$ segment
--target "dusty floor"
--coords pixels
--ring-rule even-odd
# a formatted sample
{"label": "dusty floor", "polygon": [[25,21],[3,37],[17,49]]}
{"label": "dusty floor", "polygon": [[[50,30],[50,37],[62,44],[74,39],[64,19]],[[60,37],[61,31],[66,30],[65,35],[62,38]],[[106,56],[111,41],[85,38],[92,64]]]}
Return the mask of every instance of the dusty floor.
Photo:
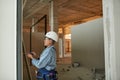
{"label": "dusty floor", "polygon": [[102,73],[100,73],[96,74],[98,73],[95,74],[91,71],[92,70],[84,67],[72,67],[71,65],[67,65],[63,64],[65,65],[59,65],[57,66],[58,76],[58,80],[106,80],[104,78],[104,74]]}

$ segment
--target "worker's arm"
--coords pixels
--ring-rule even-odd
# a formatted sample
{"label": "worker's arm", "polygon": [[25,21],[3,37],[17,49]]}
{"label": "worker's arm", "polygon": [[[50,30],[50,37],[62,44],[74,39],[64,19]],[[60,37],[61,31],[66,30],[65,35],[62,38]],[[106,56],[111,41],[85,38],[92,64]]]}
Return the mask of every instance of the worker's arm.
{"label": "worker's arm", "polygon": [[54,52],[53,48],[49,48],[51,49],[48,49],[41,54],[43,55],[41,55],[39,60],[38,60],[34,58],[32,58],[32,64],[38,68],[40,69],[41,68],[47,67],[45,66],[49,63],[50,63],[52,55],[53,51]]}

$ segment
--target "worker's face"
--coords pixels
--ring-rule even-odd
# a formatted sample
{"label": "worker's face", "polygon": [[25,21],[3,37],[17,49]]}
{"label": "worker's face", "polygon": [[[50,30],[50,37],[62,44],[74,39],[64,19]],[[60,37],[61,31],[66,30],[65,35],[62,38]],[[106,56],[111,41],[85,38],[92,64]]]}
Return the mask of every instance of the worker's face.
{"label": "worker's face", "polygon": [[44,46],[50,46],[52,42],[52,40],[48,38],[45,38],[44,41]]}

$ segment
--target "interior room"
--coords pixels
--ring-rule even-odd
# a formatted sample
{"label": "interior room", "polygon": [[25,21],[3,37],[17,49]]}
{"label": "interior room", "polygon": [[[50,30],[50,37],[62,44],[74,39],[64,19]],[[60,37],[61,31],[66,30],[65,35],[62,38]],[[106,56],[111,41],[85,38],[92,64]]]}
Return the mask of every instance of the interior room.
{"label": "interior room", "polygon": [[104,54],[104,39],[102,13],[102,0],[75,0],[77,1],[71,0],[33,0],[23,0],[23,42],[24,46],[23,61],[24,65],[23,66],[23,79],[26,80],[36,80],[35,76],[36,74],[37,69],[33,66],[31,65],[30,60],[26,57],[25,53],[26,53],[30,51],[34,51],[39,55],[45,47],[44,48],[43,42],[45,33],[51,30],[52,30],[56,31],[59,35],[59,39],[58,43],[54,46],[57,48],[57,65],[58,79],[61,80],[105,80],[105,75]]}
{"label": "interior room", "polygon": [[[47,77],[47,78],[51,79],[51,75],[55,80],[120,80],[120,41],[120,35],[119,37],[120,31],[120,0],[6,0],[0,0],[0,45],[0,80],[38,80],[37,77],[42,79]],[[52,73],[48,75],[44,74],[39,74],[41,69],[46,71]],[[50,31],[54,31],[54,34],[51,35],[52,36],[54,35],[54,38],[49,38],[47,33]],[[43,59],[42,53],[46,53],[44,57],[44,61],[41,61],[42,65],[36,63],[38,60],[40,64],[41,56]],[[40,68],[40,66],[46,65],[46,62],[52,62],[48,65]],[[34,53],[30,52],[36,52],[36,58]],[[48,56],[46,51],[50,53]],[[45,52],[43,51],[45,48]],[[35,64],[37,65],[35,68]]]}

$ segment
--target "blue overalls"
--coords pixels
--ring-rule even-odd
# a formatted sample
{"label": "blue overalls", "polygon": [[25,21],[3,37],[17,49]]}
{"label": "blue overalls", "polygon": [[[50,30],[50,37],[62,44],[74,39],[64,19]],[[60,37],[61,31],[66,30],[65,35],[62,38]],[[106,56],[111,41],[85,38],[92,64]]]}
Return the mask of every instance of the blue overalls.
{"label": "blue overalls", "polygon": [[37,75],[37,79],[40,80],[57,80],[57,78],[56,74],[57,74],[55,70],[53,70],[49,71],[44,68],[40,69],[39,68]]}

